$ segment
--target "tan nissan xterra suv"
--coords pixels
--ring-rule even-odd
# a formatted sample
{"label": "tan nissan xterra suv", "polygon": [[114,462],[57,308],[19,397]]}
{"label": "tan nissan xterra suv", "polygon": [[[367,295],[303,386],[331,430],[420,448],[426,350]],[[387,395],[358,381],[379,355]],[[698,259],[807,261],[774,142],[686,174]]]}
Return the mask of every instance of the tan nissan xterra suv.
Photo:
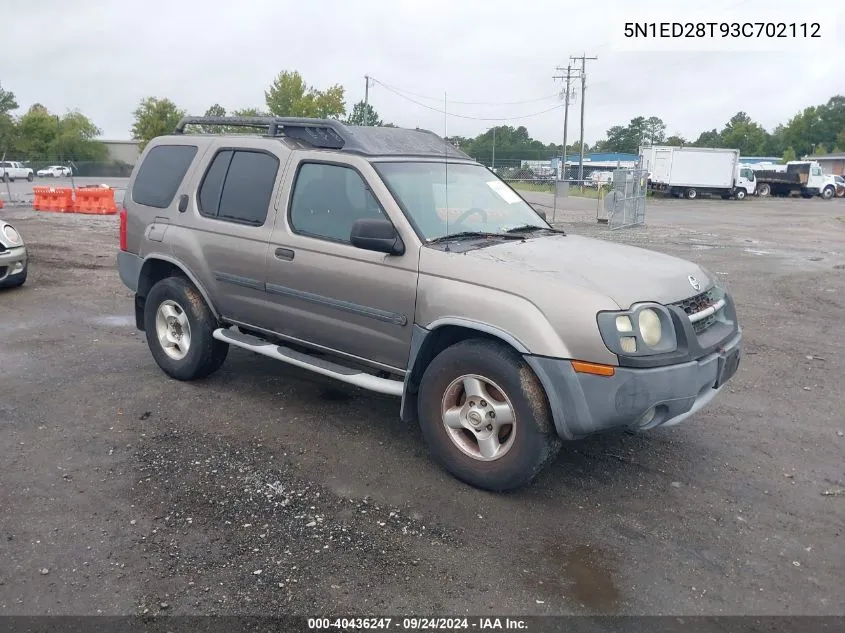
{"label": "tan nissan xterra suv", "polygon": [[[436,135],[424,130],[347,126],[332,120],[273,118],[185,118],[173,134],[150,141],[131,176],[120,218],[119,274],[135,295],[136,326],[145,332],[154,359],[168,375],[184,381],[207,376],[222,366],[230,346],[240,347],[366,389],[401,397],[401,419],[418,422],[434,456],[455,476],[477,487],[500,491],[526,484],[555,456],[561,442],[616,427],[647,429],[681,422],[711,401],[738,369],[741,337],[733,302],[711,273],[692,263],[647,250],[567,234],[556,229],[497,176]],[[262,134],[185,134],[190,124],[259,130]]]}

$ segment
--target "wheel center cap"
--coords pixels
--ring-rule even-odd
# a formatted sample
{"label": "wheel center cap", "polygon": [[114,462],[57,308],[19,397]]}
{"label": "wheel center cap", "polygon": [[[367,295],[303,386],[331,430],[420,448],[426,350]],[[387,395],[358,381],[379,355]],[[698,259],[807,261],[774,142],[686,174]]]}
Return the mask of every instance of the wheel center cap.
{"label": "wheel center cap", "polygon": [[477,426],[481,424],[482,420],[482,417],[479,412],[475,411],[471,411],[468,415],[468,419],[473,426]]}

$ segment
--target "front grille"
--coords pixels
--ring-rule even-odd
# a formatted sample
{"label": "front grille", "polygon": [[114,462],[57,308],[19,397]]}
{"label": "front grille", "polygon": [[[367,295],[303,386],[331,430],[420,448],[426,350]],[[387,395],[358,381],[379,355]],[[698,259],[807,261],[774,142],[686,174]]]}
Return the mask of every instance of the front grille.
{"label": "front grille", "polygon": [[[713,289],[712,289],[699,294],[674,304],[684,310],[687,315],[693,315],[702,311],[715,304],[718,300]],[[693,328],[697,335],[700,335],[716,322],[718,316],[713,314],[692,324]]]}

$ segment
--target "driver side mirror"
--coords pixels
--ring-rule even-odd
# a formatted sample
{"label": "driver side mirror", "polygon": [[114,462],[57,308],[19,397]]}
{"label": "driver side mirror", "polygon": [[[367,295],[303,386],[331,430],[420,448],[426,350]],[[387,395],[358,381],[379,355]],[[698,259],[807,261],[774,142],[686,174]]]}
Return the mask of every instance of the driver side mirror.
{"label": "driver side mirror", "polygon": [[547,220],[547,215],[545,211],[546,210],[534,208],[535,212],[544,220]]}
{"label": "driver side mirror", "polygon": [[350,243],[357,248],[394,255],[402,255],[405,251],[404,243],[391,222],[386,219],[367,219],[357,219],[353,224],[350,235]]}

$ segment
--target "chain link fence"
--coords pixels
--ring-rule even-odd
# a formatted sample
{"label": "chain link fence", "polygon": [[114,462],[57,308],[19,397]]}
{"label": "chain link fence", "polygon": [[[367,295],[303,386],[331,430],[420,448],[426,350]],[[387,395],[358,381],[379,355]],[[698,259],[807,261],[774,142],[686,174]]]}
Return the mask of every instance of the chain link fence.
{"label": "chain link fence", "polygon": [[52,170],[48,173],[37,174],[38,172],[57,167],[66,168],[74,177],[87,178],[128,178],[132,171],[132,165],[118,160],[92,161],[77,160],[72,158],[59,157],[42,159],[26,160],[9,156],[5,160],[21,162],[24,167],[32,169],[38,179],[64,177],[65,170]]}
{"label": "chain link fence", "polygon": [[611,230],[643,225],[645,221],[648,171],[635,169],[620,169],[614,171],[605,193],[599,197],[599,203],[597,207],[597,222],[608,225]]}

